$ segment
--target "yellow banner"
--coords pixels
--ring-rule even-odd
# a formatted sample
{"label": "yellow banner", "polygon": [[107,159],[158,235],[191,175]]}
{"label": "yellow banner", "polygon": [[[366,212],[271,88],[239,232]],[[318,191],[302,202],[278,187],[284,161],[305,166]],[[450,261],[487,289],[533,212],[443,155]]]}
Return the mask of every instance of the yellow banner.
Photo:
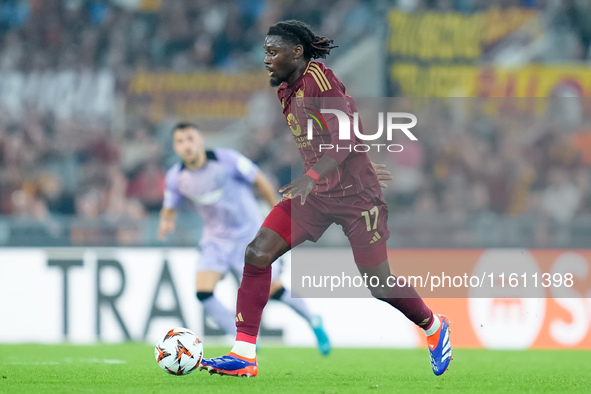
{"label": "yellow banner", "polygon": [[154,12],[158,11],[161,6],[162,2],[162,0],[140,0],[138,7],[141,10],[145,12]]}
{"label": "yellow banner", "polygon": [[247,103],[254,92],[269,88],[268,78],[265,73],[244,73],[231,75],[215,72],[201,72],[180,74],[171,72],[157,73],[139,72],[134,75],[127,86],[128,112],[135,112],[147,106],[149,116],[152,121],[162,121],[165,117],[173,115],[185,118],[238,119],[245,116],[248,108]]}
{"label": "yellow banner", "polygon": [[540,25],[539,16],[536,10],[515,7],[506,9],[492,7],[486,11],[469,15],[460,13],[436,13],[432,12],[412,13],[406,13],[395,9],[390,11],[388,17],[390,32],[387,47],[387,52],[391,57],[423,61],[464,62],[477,60],[487,47],[517,30],[529,22],[535,27]]}
{"label": "yellow banner", "polygon": [[423,67],[413,63],[396,63],[391,68],[391,81],[395,84],[402,95],[410,97],[447,97],[452,96],[465,97],[469,97],[473,96],[476,90],[476,83],[478,79],[478,68],[471,66],[437,66]]}
{"label": "yellow banner", "polygon": [[569,94],[584,97],[591,97],[591,69],[585,66],[571,65],[552,66],[548,65],[531,65],[516,69],[497,67],[485,67],[442,65],[438,65],[423,67],[413,63],[395,63],[390,70],[390,77],[402,95],[412,97],[548,97],[558,89],[569,89]]}

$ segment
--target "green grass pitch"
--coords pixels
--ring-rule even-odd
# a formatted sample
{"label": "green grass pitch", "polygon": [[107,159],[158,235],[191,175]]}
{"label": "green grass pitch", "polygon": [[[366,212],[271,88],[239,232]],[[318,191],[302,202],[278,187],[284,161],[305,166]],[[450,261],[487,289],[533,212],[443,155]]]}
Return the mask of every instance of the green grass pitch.
{"label": "green grass pitch", "polygon": [[[454,349],[454,358],[448,371],[440,378],[431,373],[427,349],[402,350],[398,349],[335,349],[329,357],[321,357],[315,349],[278,347],[263,347],[259,352],[259,375],[254,378],[221,377],[200,370],[184,376],[169,376],[159,368],[154,359],[152,346],[140,344],[77,346],[73,345],[0,345],[0,393],[241,393],[372,393],[453,391],[464,392],[587,392],[591,386],[591,351],[498,351]],[[208,348],[206,343],[205,356],[218,356],[227,352],[229,348]]]}

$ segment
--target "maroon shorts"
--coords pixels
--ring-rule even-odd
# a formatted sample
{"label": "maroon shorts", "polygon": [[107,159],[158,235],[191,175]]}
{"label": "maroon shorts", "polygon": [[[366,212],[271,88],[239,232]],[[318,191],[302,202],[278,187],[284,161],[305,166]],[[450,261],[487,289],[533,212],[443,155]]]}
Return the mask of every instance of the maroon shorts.
{"label": "maroon shorts", "polygon": [[[390,232],[387,226],[388,216],[388,209],[381,192],[377,193],[370,187],[358,194],[342,197],[320,197],[311,194],[307,196],[305,204],[301,206],[299,197],[292,200],[285,200],[278,203],[264,221],[263,226],[273,229],[287,241],[292,248],[307,240],[316,242],[330,225],[335,223],[341,226],[353,250],[356,255],[363,255],[364,251],[370,251],[385,243],[389,237]],[[380,252],[378,259],[386,260],[385,246],[379,248]],[[379,262],[372,262],[368,265],[376,264]]]}

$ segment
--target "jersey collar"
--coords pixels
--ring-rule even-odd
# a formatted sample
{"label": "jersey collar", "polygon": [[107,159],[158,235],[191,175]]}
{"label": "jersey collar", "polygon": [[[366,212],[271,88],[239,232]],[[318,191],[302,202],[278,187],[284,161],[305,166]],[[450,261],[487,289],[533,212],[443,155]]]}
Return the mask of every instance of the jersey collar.
{"label": "jersey collar", "polygon": [[288,84],[285,82],[283,82],[284,86],[286,89],[290,89],[298,85],[299,83],[307,72],[312,62],[310,59],[304,71],[292,84]]}

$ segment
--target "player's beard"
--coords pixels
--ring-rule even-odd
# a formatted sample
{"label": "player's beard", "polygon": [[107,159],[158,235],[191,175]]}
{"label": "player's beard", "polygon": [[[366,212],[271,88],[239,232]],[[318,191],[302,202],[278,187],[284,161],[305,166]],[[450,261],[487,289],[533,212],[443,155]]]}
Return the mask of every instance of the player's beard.
{"label": "player's beard", "polygon": [[274,76],[272,77],[271,77],[269,82],[272,87],[277,87],[285,80],[279,76]]}

